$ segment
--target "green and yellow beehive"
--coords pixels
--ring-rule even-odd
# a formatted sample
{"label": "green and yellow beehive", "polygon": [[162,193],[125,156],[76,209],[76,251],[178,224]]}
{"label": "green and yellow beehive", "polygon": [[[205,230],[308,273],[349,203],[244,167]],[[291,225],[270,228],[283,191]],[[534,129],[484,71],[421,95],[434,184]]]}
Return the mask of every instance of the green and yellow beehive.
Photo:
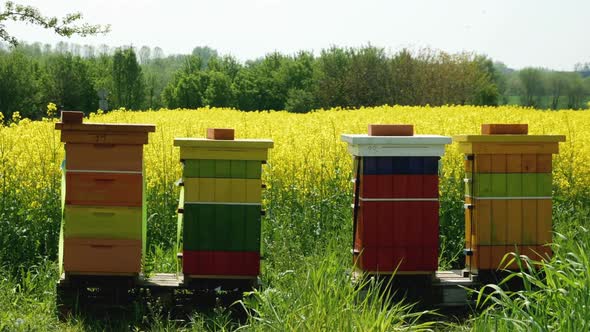
{"label": "green and yellow beehive", "polygon": [[262,188],[261,175],[262,164],[268,159],[268,149],[273,146],[272,140],[233,140],[233,130],[211,129],[208,138],[175,138],[174,145],[180,147],[180,158],[183,164],[180,214],[179,225],[182,229],[183,274],[188,277],[196,278],[211,277],[238,277],[251,278],[259,275],[260,261],[261,214],[261,192]]}

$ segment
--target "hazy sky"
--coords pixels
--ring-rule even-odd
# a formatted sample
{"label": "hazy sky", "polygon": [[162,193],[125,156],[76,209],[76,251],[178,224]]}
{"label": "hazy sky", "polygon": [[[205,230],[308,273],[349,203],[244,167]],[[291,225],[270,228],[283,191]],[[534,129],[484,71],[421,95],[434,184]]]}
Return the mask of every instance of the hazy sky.
{"label": "hazy sky", "polygon": [[427,47],[451,52],[470,51],[485,54],[514,68],[536,66],[554,69],[571,70],[576,62],[590,62],[590,0],[491,0],[487,1],[473,0],[368,0],[360,1],[338,0],[167,0],[118,1],[110,0],[67,1],[63,0],[13,0],[18,3],[27,4],[37,7],[46,15],[62,16],[73,11],[81,11],[86,22],[110,24],[113,31],[104,36],[81,38],[61,39],[43,29],[15,23],[7,24],[10,32],[20,39],[29,42],[55,43],[62,40],[83,44],[119,46],[124,45],[161,47],[166,54],[189,53],[196,46],[209,46],[224,54],[230,54],[241,60],[253,59],[274,51],[291,54],[299,50],[319,51],[332,45],[343,46],[361,46],[369,43],[393,52],[405,47],[416,49]]}

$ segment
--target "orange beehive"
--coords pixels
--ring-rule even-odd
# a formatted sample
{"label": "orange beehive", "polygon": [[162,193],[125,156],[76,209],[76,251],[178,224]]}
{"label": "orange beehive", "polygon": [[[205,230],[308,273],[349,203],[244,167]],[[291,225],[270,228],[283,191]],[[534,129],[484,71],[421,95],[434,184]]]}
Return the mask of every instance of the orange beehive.
{"label": "orange beehive", "polygon": [[[454,137],[454,141],[459,142],[459,150],[465,154],[465,200],[466,268],[473,273],[484,270],[497,270],[506,253],[515,252],[526,255],[533,259],[545,258],[551,255],[550,248],[545,245],[552,241],[552,154],[558,153],[558,142],[565,141],[565,136],[555,135],[527,135],[528,125],[482,125],[482,135],[463,135]],[[516,269],[516,263],[507,268]]]}
{"label": "orange beehive", "polygon": [[148,133],[156,130],[154,125],[137,125],[82,123],[83,114],[79,112],[62,112],[62,122],[55,125],[56,129],[61,130],[61,141],[65,143],[66,157],[62,187],[63,213],[60,238],[60,269],[69,274],[132,275],[140,273],[142,255],[145,251],[146,229],[143,159],[143,146],[148,140]]}

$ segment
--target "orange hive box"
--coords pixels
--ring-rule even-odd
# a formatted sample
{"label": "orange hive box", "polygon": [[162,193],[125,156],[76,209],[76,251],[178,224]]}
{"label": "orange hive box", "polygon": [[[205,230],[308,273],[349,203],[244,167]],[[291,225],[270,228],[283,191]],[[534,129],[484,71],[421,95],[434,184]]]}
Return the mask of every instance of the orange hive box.
{"label": "orange hive box", "polygon": [[137,275],[140,271],[142,257],[145,252],[146,238],[146,222],[143,163],[143,144],[148,143],[148,133],[156,131],[154,125],[82,123],[81,112],[62,112],[62,122],[56,123],[55,128],[61,131],[61,141],[65,143],[66,156],[62,187],[62,221],[60,239],[60,270],[67,274],[128,275]]}
{"label": "orange hive box", "polygon": [[553,154],[558,152],[558,142],[565,141],[565,136],[557,135],[527,135],[529,125],[523,124],[514,125],[504,124],[483,124],[482,135],[460,135],[453,138],[459,144],[459,150],[465,154],[465,199],[466,269],[473,274],[488,275],[500,268],[516,269],[516,264],[499,266],[502,259],[511,252],[517,251],[521,254],[526,254],[533,260],[550,257],[551,251],[547,244],[551,243],[552,227],[552,174],[551,159]]}

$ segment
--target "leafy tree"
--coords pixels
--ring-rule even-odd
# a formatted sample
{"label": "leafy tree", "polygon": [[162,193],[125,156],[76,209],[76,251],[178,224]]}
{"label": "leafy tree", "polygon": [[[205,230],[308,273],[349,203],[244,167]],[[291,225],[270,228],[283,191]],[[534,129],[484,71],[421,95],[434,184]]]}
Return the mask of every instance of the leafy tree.
{"label": "leafy tree", "polygon": [[285,109],[290,112],[299,113],[303,113],[308,112],[314,108],[315,102],[315,96],[312,92],[301,89],[293,88],[288,91],[287,99],[285,105]]}
{"label": "leafy tree", "polygon": [[580,74],[583,78],[590,77],[590,62],[585,62],[587,63],[577,63],[574,67],[574,71],[580,73]]}
{"label": "leafy tree", "polygon": [[346,106],[360,107],[361,106],[376,106],[386,104],[392,104],[393,100],[391,91],[392,87],[392,75],[388,64],[388,60],[383,49],[374,47],[369,45],[360,49],[349,49],[347,53],[350,59],[350,67],[345,82]]}
{"label": "leafy tree", "polygon": [[147,46],[142,46],[139,51],[139,61],[141,65],[146,64],[150,61],[151,57],[151,49]]}
{"label": "leafy tree", "polygon": [[392,77],[392,91],[391,91],[393,103],[403,105],[416,105],[418,97],[417,99],[418,90],[416,78],[417,74],[417,61],[407,49],[404,49],[397,53],[390,61],[390,70]]}
{"label": "leafy tree", "polygon": [[199,56],[187,56],[185,60],[183,67],[175,74],[173,79],[167,85],[162,92],[162,98],[167,107],[172,108],[197,108],[205,105],[205,91],[208,81],[208,75],[201,71],[202,62]]}
{"label": "leafy tree", "polygon": [[140,109],[143,105],[145,91],[142,70],[137,61],[135,53],[131,47],[124,49],[118,49],[113,56],[112,71],[113,86],[112,97],[115,107],[125,107],[135,109]]}
{"label": "leafy tree", "polygon": [[238,96],[237,101],[238,109],[247,110],[256,110],[260,109],[267,110],[284,110],[287,91],[284,84],[280,81],[279,71],[288,59],[288,58],[278,53],[271,53],[262,59],[254,62],[248,62],[236,77],[234,84]]}
{"label": "leafy tree", "polygon": [[327,50],[322,50],[320,58],[318,60],[318,75],[317,82],[318,86],[317,95],[318,102],[320,107],[327,108],[338,106],[348,106],[347,101],[346,88],[348,73],[351,69],[351,61],[349,56],[345,50],[337,47],[332,47]]}
{"label": "leafy tree", "polygon": [[548,91],[551,95],[551,108],[555,110],[559,108],[560,97],[567,92],[569,82],[567,74],[562,72],[547,72],[547,83]]}
{"label": "leafy tree", "polygon": [[92,82],[88,64],[82,58],[69,54],[57,54],[50,59],[47,69],[48,73],[47,88],[49,100],[54,102],[61,106],[60,109],[73,110],[79,110],[88,113],[96,111],[98,107],[98,98],[96,90]]}
{"label": "leafy tree", "polygon": [[39,112],[43,106],[42,97],[42,82],[41,78],[45,75],[38,62],[26,56],[22,51],[16,49],[11,52],[6,54],[0,54],[0,111],[4,116],[4,118],[11,118],[12,114],[18,111],[23,117],[35,118],[39,116]]}
{"label": "leafy tree", "polygon": [[291,112],[295,112],[300,113],[307,112],[315,108],[317,104],[315,96],[317,89],[317,83],[315,79],[317,74],[314,55],[308,52],[299,52],[295,57],[286,59],[280,68],[277,74],[277,79],[287,92],[285,103],[285,109]]}
{"label": "leafy tree", "polygon": [[520,70],[518,74],[521,86],[521,102],[526,106],[537,106],[540,98],[544,93],[544,83],[541,70],[536,68],[525,68]]}
{"label": "leafy tree", "polygon": [[8,21],[22,22],[37,25],[47,29],[51,29],[60,36],[69,37],[73,35],[77,35],[84,36],[105,33],[109,32],[110,26],[93,25],[85,24],[78,25],[75,23],[83,18],[80,12],[68,14],[62,18],[52,17],[44,17],[37,8],[31,6],[16,4],[11,1],[6,1],[3,12],[0,12],[0,39],[1,39],[15,46],[19,43],[7,30],[3,22]]}
{"label": "leafy tree", "polygon": [[568,75],[567,96],[567,107],[573,109],[580,109],[585,107],[584,101],[590,92],[587,87],[584,83],[584,81],[580,75],[576,73],[571,73]]}
{"label": "leafy tree", "polygon": [[204,92],[204,99],[203,104],[216,107],[230,107],[235,105],[234,92],[232,88],[232,83],[230,77],[225,73],[218,71],[210,71],[206,73],[208,77],[207,86]]}
{"label": "leafy tree", "polygon": [[500,94],[499,88],[505,84],[504,77],[500,71],[496,69],[496,67],[492,60],[484,56],[476,56],[474,59],[475,64],[480,68],[476,68],[474,73],[475,79],[474,83],[475,90],[472,98],[468,99],[470,103],[476,105],[481,105],[496,106],[499,104]]}
{"label": "leafy tree", "polygon": [[198,46],[193,49],[191,54],[200,58],[201,60],[202,69],[206,69],[210,59],[218,57],[218,52],[214,49],[211,48],[207,46],[203,46],[203,47]]}

